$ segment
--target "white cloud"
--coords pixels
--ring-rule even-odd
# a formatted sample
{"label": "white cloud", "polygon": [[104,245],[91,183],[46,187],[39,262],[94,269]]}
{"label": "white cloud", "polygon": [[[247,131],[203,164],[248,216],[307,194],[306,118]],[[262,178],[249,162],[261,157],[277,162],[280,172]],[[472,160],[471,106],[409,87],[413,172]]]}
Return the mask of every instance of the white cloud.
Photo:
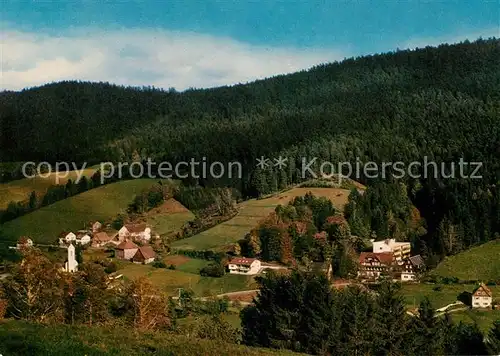
{"label": "white cloud", "polygon": [[106,81],[123,85],[152,85],[165,88],[172,87],[181,90],[191,87],[212,87],[250,81],[279,74],[294,72],[322,63],[343,59],[347,54],[334,50],[279,48],[269,48],[246,44],[232,39],[192,33],[154,30],[135,30],[131,29],[119,31],[77,30],[69,31],[67,35],[59,36],[43,33],[17,31],[11,28],[2,30],[1,79],[0,88],[15,90],[61,80],[75,80]]}

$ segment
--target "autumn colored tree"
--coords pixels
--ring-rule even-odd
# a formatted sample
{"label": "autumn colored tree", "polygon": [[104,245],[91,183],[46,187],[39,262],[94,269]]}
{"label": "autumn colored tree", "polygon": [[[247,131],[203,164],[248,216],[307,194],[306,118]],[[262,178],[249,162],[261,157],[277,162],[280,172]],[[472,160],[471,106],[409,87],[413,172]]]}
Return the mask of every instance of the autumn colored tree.
{"label": "autumn colored tree", "polygon": [[22,261],[15,266],[11,276],[2,282],[4,293],[4,297],[7,301],[7,316],[31,321],[44,322],[61,320],[62,314],[62,286],[61,271],[47,258],[37,249],[31,247],[21,249]]}
{"label": "autumn colored tree", "polygon": [[164,294],[145,277],[140,277],[129,284],[126,294],[129,304],[131,307],[131,318],[132,324],[135,328],[143,331],[148,330],[162,329],[171,326],[171,319],[168,300]]}

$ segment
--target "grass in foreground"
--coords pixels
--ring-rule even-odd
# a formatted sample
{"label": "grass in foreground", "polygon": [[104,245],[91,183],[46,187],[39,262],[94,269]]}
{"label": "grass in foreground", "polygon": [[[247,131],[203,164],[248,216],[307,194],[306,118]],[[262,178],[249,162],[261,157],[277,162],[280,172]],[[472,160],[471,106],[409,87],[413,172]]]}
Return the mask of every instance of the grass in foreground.
{"label": "grass in foreground", "polygon": [[307,192],[311,192],[317,196],[324,196],[330,199],[336,208],[342,209],[348,200],[349,190],[336,188],[294,188],[290,190],[269,198],[257,200],[256,199],[245,201],[239,205],[239,214],[235,217],[212,228],[194,236],[176,241],[172,244],[172,248],[186,250],[190,249],[197,250],[216,250],[242,239],[249,231],[255,227],[279,205],[285,205],[294,198],[300,196],[304,196]]}
{"label": "grass in foreground", "polygon": [[77,195],[45,207],[6,223],[0,226],[0,234],[4,240],[15,241],[21,236],[26,235],[32,237],[36,243],[53,243],[61,232],[82,229],[88,222],[97,220],[102,222],[111,219],[120,213],[124,212],[136,194],[156,183],[155,179],[136,179],[109,184]]}
{"label": "grass in foreground", "polygon": [[453,256],[447,257],[439,264],[432,274],[444,277],[456,277],[462,280],[480,280],[484,281],[500,279],[500,240],[494,240],[479,246],[477,246]]}
{"label": "grass in foreground", "polygon": [[167,355],[226,355],[230,356],[275,355],[295,355],[287,351],[274,351],[266,349],[254,348],[212,340],[204,340],[173,334],[158,332],[139,333],[129,328],[125,329],[120,327],[96,327],[57,325],[46,326],[18,321],[2,321],[0,325],[0,352],[4,355],[15,356],[19,355],[82,356],[114,355],[141,356],[146,354]]}
{"label": "grass in foreground", "polygon": [[[58,184],[66,184],[70,178],[73,182],[78,178],[78,173],[74,171],[69,172],[52,173],[46,177],[38,177],[22,179],[0,184],[0,210],[6,209],[9,203],[13,201],[16,202],[27,200],[30,193],[34,191],[39,198],[44,195],[49,187]],[[97,168],[89,168],[82,171],[82,176],[89,178],[96,172]],[[67,173],[68,177],[64,177]]]}

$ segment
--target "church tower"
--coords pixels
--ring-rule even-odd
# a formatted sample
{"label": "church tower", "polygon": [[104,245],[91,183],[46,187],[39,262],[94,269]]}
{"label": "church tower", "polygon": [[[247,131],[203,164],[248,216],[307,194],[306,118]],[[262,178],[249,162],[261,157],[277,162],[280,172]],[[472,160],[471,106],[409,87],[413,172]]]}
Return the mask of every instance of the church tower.
{"label": "church tower", "polygon": [[72,243],[71,243],[68,248],[68,260],[65,265],[65,270],[68,272],[74,272],[77,270],[78,262],[76,261],[75,254],[75,248]]}

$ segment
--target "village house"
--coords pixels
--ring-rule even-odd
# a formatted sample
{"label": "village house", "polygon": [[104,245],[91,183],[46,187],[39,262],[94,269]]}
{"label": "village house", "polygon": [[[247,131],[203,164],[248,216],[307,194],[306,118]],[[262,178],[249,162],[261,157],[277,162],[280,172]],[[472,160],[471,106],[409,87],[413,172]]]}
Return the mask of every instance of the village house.
{"label": "village house", "polygon": [[492,307],[493,295],[491,290],[483,283],[481,283],[479,287],[476,288],[472,294],[472,307],[475,308],[490,308]]}
{"label": "village house", "polygon": [[156,256],[155,252],[151,246],[142,246],[137,249],[137,251],[135,254],[132,259],[134,263],[147,264],[153,262]]}
{"label": "village house", "polygon": [[419,254],[411,257],[404,259],[402,263],[398,268],[398,272],[396,277],[400,277],[400,280],[403,282],[413,281],[417,280],[417,275],[425,266],[423,258]]}
{"label": "village house", "polygon": [[129,260],[133,258],[137,251],[139,247],[133,242],[129,240],[125,240],[116,247],[116,258],[121,259]]}
{"label": "village house", "polygon": [[102,227],[102,224],[98,221],[94,222],[91,222],[90,224],[92,233],[94,234],[101,231]]}
{"label": "village house", "polygon": [[358,278],[362,279],[373,280],[377,280],[381,275],[385,274],[389,274],[394,261],[394,256],[392,252],[383,252],[379,253],[367,252],[361,252],[359,259],[359,263]]}
{"label": "village house", "polygon": [[234,274],[254,275],[260,272],[261,267],[261,263],[258,259],[252,258],[241,257],[235,258],[229,261],[228,265],[229,273]]}
{"label": "village house", "polygon": [[381,241],[372,241],[373,245],[373,253],[392,253],[396,262],[400,264],[406,258],[410,257],[411,251],[411,244],[408,242],[398,242],[394,239],[388,239]]}
{"label": "village house", "polygon": [[23,236],[21,237],[20,237],[16,245],[16,248],[19,249],[23,248],[32,247],[33,246],[33,242],[29,237]]}
{"label": "village house", "polygon": [[83,232],[78,232],[77,236],[76,234],[76,238],[75,242],[81,244],[81,245],[85,245],[90,243],[91,239],[90,235],[88,233],[81,231]]}
{"label": "village house", "polygon": [[66,243],[67,244],[74,242],[75,242],[77,237],[76,236],[73,232],[62,232],[59,236],[59,243],[62,244]]}
{"label": "village house", "polygon": [[95,247],[101,247],[111,242],[112,238],[113,237],[109,236],[106,232],[97,232],[99,233],[95,233],[92,240],[92,246]]}
{"label": "village house", "polygon": [[118,238],[120,242],[128,238],[130,238],[147,242],[151,239],[151,229],[147,225],[143,223],[144,224],[125,224],[118,232]]}

